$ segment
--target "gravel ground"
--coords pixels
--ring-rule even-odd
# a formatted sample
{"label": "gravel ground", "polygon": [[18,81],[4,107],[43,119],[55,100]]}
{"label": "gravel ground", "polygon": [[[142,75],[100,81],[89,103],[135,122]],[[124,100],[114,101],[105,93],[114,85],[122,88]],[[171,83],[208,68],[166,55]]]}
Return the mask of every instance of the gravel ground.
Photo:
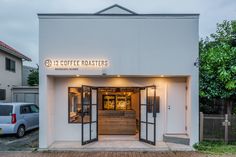
{"label": "gravel ground", "polygon": [[0,151],[30,151],[35,150],[38,146],[38,129],[33,130],[25,133],[27,134],[22,138],[18,138],[14,136],[16,135],[1,135],[0,138]]}

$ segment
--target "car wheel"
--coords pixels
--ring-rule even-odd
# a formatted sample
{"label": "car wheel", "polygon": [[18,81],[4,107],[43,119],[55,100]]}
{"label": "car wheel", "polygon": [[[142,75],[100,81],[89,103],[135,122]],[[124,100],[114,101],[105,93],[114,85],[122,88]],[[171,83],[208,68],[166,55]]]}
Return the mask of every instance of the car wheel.
{"label": "car wheel", "polygon": [[22,124],[21,127],[20,125],[17,131],[17,137],[20,138],[24,136],[25,134],[25,128]]}

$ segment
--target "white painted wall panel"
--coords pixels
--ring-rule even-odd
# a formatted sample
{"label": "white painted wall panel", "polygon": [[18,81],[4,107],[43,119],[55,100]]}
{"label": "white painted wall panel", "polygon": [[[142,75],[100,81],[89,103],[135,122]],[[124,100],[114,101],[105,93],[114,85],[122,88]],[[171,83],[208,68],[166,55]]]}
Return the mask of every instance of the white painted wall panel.
{"label": "white painted wall panel", "polygon": [[[72,77],[78,74],[83,75],[100,75],[105,72],[108,75],[147,76],[159,75],[178,76],[188,76],[188,102],[189,108],[187,116],[188,118],[188,132],[190,136],[190,143],[193,144],[198,141],[198,69],[193,65],[198,56],[198,16],[163,16],[151,17],[147,16],[123,17],[111,17],[113,16],[101,17],[64,16],[56,17],[51,16],[49,17],[40,17],[39,24],[39,54],[40,76],[40,108],[40,148],[48,147],[53,141],[64,140],[81,140],[80,132],[81,128],[79,124],[68,124],[68,108],[67,87],[72,86],[90,85],[97,86],[135,86],[158,85],[157,92],[160,96],[161,106],[160,111],[157,115],[157,139],[162,141],[162,136],[166,130],[166,101],[167,85],[169,81],[177,81],[186,82],[186,79],[168,78],[170,79],[152,78],[113,78],[113,79],[101,77],[93,78],[55,78],[55,81],[46,81],[48,75],[56,76],[60,75]],[[105,69],[85,68],[81,68],[77,71],[70,71],[54,70],[45,68],[44,63],[45,59],[105,59],[109,60],[109,67]],[[54,91],[49,90],[48,86],[54,82]],[[53,95],[53,99],[48,97]]]}
{"label": "white painted wall panel", "polygon": [[[40,19],[40,32],[39,36],[40,60],[41,67],[44,68],[43,61],[48,58],[61,59],[70,59],[81,58],[85,59],[104,58],[109,60],[110,64],[109,68],[105,69],[108,75],[114,75],[118,74],[123,75],[156,75],[160,74],[169,75],[189,75],[193,73],[196,68],[192,65],[198,56],[198,18],[188,18],[190,19],[178,18],[179,19],[170,18],[166,19],[162,18],[111,18],[89,18],[88,19],[80,18]],[[98,75],[102,74],[102,70],[93,69],[81,69],[78,71],[63,71],[48,70],[44,69],[47,74],[69,75],[70,74]]]}
{"label": "white painted wall panel", "polygon": [[55,100],[54,125],[53,132],[55,141],[81,141],[81,124],[68,124],[68,87],[81,87],[83,84],[95,86],[119,86],[123,87],[128,86],[141,86],[153,84],[157,85],[157,95],[160,96],[160,113],[157,113],[156,131],[157,137],[156,137],[158,141],[161,141],[163,137],[165,125],[165,113],[166,103],[165,96],[166,84],[173,82],[186,82],[186,78],[129,78],[69,78],[57,77],[59,78],[54,78],[55,82],[55,87],[54,96]]}
{"label": "white painted wall panel", "polygon": [[[0,89],[5,89],[6,91],[6,99],[4,100],[0,100],[0,102],[12,102],[11,92],[11,88],[14,86],[21,86],[22,84],[22,60],[4,52],[0,50]],[[6,64],[5,60],[6,58],[13,59],[11,60],[15,61],[15,72],[10,71],[6,70]]]}

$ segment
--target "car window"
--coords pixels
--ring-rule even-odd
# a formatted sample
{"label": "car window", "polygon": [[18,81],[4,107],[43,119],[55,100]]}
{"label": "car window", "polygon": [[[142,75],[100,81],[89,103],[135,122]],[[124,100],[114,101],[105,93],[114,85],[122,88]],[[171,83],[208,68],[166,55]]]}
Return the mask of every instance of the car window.
{"label": "car window", "polygon": [[12,112],[13,106],[9,105],[0,105],[0,116],[10,116]]}
{"label": "car window", "polygon": [[24,106],[21,106],[20,109],[20,113],[22,114],[26,114],[30,113],[30,106],[28,105]]}
{"label": "car window", "polygon": [[31,110],[31,113],[38,113],[39,111],[38,107],[36,105],[32,105],[30,106]]}

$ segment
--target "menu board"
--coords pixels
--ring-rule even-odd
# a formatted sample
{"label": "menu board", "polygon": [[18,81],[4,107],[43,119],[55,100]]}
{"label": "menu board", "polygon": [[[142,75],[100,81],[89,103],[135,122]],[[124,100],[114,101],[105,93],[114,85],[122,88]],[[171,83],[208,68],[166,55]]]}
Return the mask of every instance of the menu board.
{"label": "menu board", "polygon": [[104,96],[103,97],[103,109],[108,110],[115,110],[115,100],[116,102],[115,97],[114,95],[106,95]]}
{"label": "menu board", "polygon": [[103,98],[103,109],[106,110],[131,110],[131,96],[125,95],[104,95]]}
{"label": "menu board", "polygon": [[130,110],[131,108],[131,97],[130,96],[122,95],[117,95],[116,98],[116,109],[119,110]]}

